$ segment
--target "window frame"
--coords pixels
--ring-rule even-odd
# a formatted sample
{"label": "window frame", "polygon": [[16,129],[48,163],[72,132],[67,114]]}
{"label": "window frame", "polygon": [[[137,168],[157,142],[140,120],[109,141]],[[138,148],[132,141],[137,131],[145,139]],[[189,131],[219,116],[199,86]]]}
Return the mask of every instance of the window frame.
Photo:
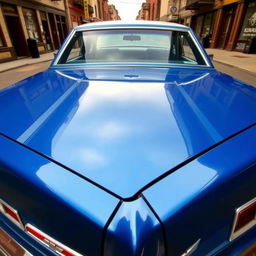
{"label": "window frame", "polygon": [[[56,57],[52,62],[51,67],[77,67],[110,66],[144,66],[171,67],[175,66],[180,67],[188,67],[195,68],[199,67],[204,68],[214,68],[205,51],[196,37],[190,28],[165,27],[147,26],[135,26],[131,25],[129,26],[102,27],[96,28],[98,27],[85,28],[83,27],[74,29],[70,34],[66,40],[64,44],[60,49]],[[131,63],[117,62],[105,63],[107,62],[101,63],[86,63],[64,64],[58,63],[70,42],[73,38],[76,32],[96,31],[107,30],[119,30],[122,29],[135,29],[156,30],[160,30],[173,31],[184,32],[188,33],[190,37],[197,49],[202,58],[206,65],[195,64],[191,64],[167,63],[166,64],[160,63],[144,63],[140,62],[136,63],[137,62]]]}

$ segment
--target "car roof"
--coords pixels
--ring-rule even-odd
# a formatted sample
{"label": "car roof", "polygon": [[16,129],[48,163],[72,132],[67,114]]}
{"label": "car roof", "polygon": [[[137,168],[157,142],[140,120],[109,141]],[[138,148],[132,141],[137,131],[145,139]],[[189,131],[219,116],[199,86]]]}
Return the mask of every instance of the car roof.
{"label": "car roof", "polygon": [[138,20],[140,21],[111,21],[93,22],[77,26],[75,29],[76,30],[81,30],[95,28],[102,28],[121,27],[131,27],[135,26],[149,27],[160,27],[158,28],[165,27],[172,28],[189,29],[189,27],[176,23],[170,22],[150,21]]}

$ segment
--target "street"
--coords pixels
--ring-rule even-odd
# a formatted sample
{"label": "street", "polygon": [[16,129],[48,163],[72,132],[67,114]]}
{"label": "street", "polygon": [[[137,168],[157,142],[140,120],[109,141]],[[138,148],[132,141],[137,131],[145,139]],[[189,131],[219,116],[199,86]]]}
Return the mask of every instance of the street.
{"label": "street", "polygon": [[[18,68],[3,72],[0,73],[0,89],[2,89],[23,79],[44,70],[49,66],[50,62],[51,61],[47,61],[47,62],[40,63],[26,66]],[[228,74],[242,81],[252,85],[256,86],[256,73],[245,71],[241,69],[223,64],[219,62],[214,62],[215,68],[224,73]]]}

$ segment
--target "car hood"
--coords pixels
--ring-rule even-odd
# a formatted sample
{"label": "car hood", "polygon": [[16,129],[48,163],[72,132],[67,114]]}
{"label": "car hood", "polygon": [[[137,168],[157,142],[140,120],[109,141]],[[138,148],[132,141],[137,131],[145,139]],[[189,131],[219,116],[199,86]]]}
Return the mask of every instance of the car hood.
{"label": "car hood", "polygon": [[192,70],[188,69],[148,68],[117,68],[91,69],[51,69],[24,80],[0,92],[0,132],[9,137],[52,159],[73,171],[123,198],[129,198],[145,186],[156,180],[163,174],[192,157],[250,125],[256,121],[256,90],[251,86],[246,85],[228,76],[211,69]]}

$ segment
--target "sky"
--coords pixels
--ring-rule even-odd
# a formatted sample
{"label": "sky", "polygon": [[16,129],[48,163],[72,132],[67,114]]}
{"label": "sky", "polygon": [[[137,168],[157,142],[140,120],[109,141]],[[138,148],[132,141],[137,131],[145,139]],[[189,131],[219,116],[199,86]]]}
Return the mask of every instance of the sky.
{"label": "sky", "polygon": [[121,18],[121,19],[125,21],[130,20],[135,20],[141,7],[141,4],[146,1],[144,0],[108,0],[109,5],[110,4],[114,4],[119,13],[119,15]]}

